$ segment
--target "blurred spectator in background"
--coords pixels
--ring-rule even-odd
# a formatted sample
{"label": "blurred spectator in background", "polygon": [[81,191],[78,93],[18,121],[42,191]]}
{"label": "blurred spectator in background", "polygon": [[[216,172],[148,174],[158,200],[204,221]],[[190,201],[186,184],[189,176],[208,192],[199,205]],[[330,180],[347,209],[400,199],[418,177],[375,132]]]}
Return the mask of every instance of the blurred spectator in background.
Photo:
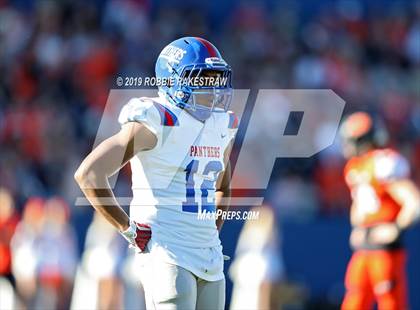
{"label": "blurred spectator in background", "polygon": [[3,188],[0,188],[0,258],[1,256],[0,265],[0,277],[4,277],[8,279],[13,286],[15,285],[15,280],[12,273],[11,264],[11,251],[10,244],[12,237],[14,233],[19,220],[18,214],[16,212],[13,198],[9,191]]}
{"label": "blurred spectator in background", "polygon": [[63,309],[68,308],[77,258],[76,240],[74,231],[69,224],[69,208],[65,201],[57,197],[46,200],[39,198],[31,198],[24,207],[23,220],[18,226],[12,242],[13,256],[13,272],[17,280],[18,294],[25,306],[29,309],[33,308],[52,309]]}
{"label": "blurred spectator in background", "polygon": [[24,207],[22,220],[18,225],[11,244],[12,250],[12,266],[13,274],[16,279],[17,294],[26,308],[33,308],[35,305],[35,297],[37,289],[37,259],[36,242],[40,235],[42,228],[44,219],[43,214],[45,201],[41,198],[35,197],[28,200]]}
{"label": "blurred spectator in background", "polygon": [[122,269],[122,279],[124,283],[124,308],[131,308],[139,310],[146,310],[146,303],[144,289],[142,285],[145,275],[139,267],[145,264],[145,258],[140,255],[135,255],[135,249],[129,249],[129,253],[124,262]]}
{"label": "blurred spectator in background", "polygon": [[78,259],[75,233],[73,229],[69,224],[69,208],[66,202],[62,198],[54,197],[47,200],[45,204],[45,221],[39,238],[38,245],[39,249],[38,274],[39,281],[42,298],[48,300],[46,308],[55,309],[65,309],[69,306],[76,267]]}
{"label": "blurred spectator in background", "polygon": [[232,264],[229,273],[234,284],[230,309],[277,309],[284,303],[296,303],[295,299],[297,295],[289,290],[283,290],[281,295],[279,291],[280,284],[284,282],[285,278],[285,273],[279,238],[279,232],[275,215],[272,208],[267,206],[254,208],[250,211],[259,212],[259,219],[249,220],[245,223],[240,235],[235,254],[235,259]]}
{"label": "blurred spectator in background", "polygon": [[71,306],[72,309],[123,309],[123,288],[119,273],[124,256],[126,247],[126,243],[119,234],[100,214],[95,212],[93,219],[89,227],[86,237],[85,247],[77,273]]}
{"label": "blurred spectator in background", "polygon": [[12,237],[14,233],[19,220],[19,217],[16,211],[13,198],[10,192],[4,188],[0,188],[0,297],[0,309],[9,309],[16,308],[17,305],[14,291],[15,287],[15,278],[12,272],[12,257],[10,245]]}

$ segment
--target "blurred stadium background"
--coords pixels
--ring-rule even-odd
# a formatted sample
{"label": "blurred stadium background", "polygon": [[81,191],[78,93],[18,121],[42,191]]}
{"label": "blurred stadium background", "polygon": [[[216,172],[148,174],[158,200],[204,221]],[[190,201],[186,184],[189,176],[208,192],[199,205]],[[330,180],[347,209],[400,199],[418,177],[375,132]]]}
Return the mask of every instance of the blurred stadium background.
{"label": "blurred stadium background", "polygon": [[[187,35],[203,36],[214,43],[234,69],[235,88],[331,88],[347,102],[346,111],[364,110],[383,117],[391,135],[391,145],[399,149],[411,162],[413,179],[420,185],[420,1],[273,1],[146,1],[117,0],[105,1],[0,1],[0,276],[0,308],[11,306],[10,293],[14,289],[22,305],[47,309],[97,307],[103,309],[138,308],[141,302],[133,273],[135,264],[126,251],[124,241],[98,218],[94,217],[92,208],[74,206],[75,198],[81,195],[73,179],[73,173],[83,157],[91,150],[110,88],[115,87],[115,76],[153,76],[155,59],[164,45],[176,38]],[[227,280],[227,305],[246,300],[245,307],[252,305],[257,295],[264,299],[271,291],[277,303],[287,304],[293,309],[333,309],[338,307],[344,294],[343,277],[350,256],[348,212],[350,198],[342,177],[343,159],[335,142],[330,148],[309,159],[278,159],[273,173],[260,221],[253,223],[230,221],[225,224],[221,237],[226,253],[234,258],[226,264]],[[420,310],[420,229],[417,225],[405,235],[409,256],[408,268],[411,308]],[[130,196],[130,178],[127,170],[119,176],[116,194]],[[260,237],[249,243],[249,238],[256,231]]]}

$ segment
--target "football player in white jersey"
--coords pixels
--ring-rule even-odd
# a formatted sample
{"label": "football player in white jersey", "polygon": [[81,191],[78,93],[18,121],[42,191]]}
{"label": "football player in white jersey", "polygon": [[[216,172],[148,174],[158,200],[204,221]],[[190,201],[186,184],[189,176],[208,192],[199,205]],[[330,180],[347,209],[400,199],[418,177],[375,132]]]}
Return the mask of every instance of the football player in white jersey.
{"label": "football player in white jersey", "polygon": [[[122,127],[118,133],[104,141],[87,156],[75,173],[76,180],[92,206],[106,218],[140,253],[139,271],[145,291],[147,308],[154,309],[223,309],[225,301],[225,280],[223,272],[223,255],[219,234],[223,221],[215,216],[217,209],[227,210],[230,194],[230,168],[228,158],[237,129],[238,121],[235,115],[228,110],[232,95],[231,68],[223,59],[217,49],[209,41],[196,37],[185,37],[172,42],[162,50],[156,63],[156,78],[160,81],[159,92],[156,98],[133,98],[122,108],[118,120]],[[129,162],[131,166],[133,198],[130,207],[130,215],[126,214],[116,201],[107,179]]]}

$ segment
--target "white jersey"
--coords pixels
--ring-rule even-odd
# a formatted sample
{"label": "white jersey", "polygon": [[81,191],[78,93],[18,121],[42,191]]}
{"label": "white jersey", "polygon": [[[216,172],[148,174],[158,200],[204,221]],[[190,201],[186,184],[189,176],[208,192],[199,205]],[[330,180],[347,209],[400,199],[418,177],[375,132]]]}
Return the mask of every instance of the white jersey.
{"label": "white jersey", "polygon": [[216,181],[219,175],[224,169],[224,153],[237,132],[237,120],[234,114],[230,112],[212,113],[212,116],[203,123],[184,110],[171,104],[161,97],[149,98],[133,98],[123,107],[118,122],[122,125],[128,122],[140,122],[157,136],[157,144],[152,150],[139,152],[131,160],[133,200],[130,205],[130,217],[136,221],[149,224],[152,229],[152,238],[149,246],[152,256],[156,255],[166,261],[180,266],[209,281],[217,281],[223,278],[223,254],[214,217],[203,218],[198,216],[200,212],[215,212],[214,200]]}

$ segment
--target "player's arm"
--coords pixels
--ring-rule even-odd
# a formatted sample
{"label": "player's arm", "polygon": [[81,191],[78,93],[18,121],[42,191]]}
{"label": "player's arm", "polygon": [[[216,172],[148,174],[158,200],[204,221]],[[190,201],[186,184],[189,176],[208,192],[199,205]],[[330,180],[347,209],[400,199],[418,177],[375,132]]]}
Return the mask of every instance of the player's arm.
{"label": "player's arm", "polygon": [[420,219],[420,193],[418,189],[412,181],[408,179],[402,179],[404,180],[395,181],[389,184],[387,188],[387,191],[393,199],[401,205],[401,209],[396,220],[397,227],[403,230],[407,228]]}
{"label": "player's arm", "polygon": [[118,203],[108,182],[108,178],[118,171],[139,151],[152,149],[157,144],[157,139],[155,135],[141,123],[135,122],[130,122],[122,126],[119,132],[104,141],[93,150],[83,161],[75,173],[74,177],[79,186],[93,207],[109,221],[114,227],[120,231],[126,231],[130,225],[130,221],[128,216]]}
{"label": "player's arm", "polygon": [[362,227],[361,225],[363,221],[363,218],[357,210],[359,209],[356,204],[357,203],[353,201],[353,202],[350,209],[350,219],[352,227],[352,231],[350,237],[350,243],[353,248],[357,248],[361,246],[364,242],[366,238],[367,232],[366,228]]}
{"label": "player's arm", "polygon": [[352,226],[355,227],[360,226],[363,221],[363,216],[360,215],[360,212],[357,212],[358,208],[355,201],[353,201],[351,206],[350,209],[350,221]]}
{"label": "player's arm", "polygon": [[401,232],[410,226],[420,218],[420,193],[412,181],[408,179],[401,179],[389,183],[387,187],[387,191],[393,199],[401,205],[401,208],[394,224],[386,223],[379,225],[373,229],[369,237],[372,242],[376,244],[389,244],[398,238]]}
{"label": "player's arm", "polygon": [[401,207],[396,219],[393,223],[387,223],[379,224],[370,231],[369,238],[373,243],[382,244],[388,244],[399,238],[401,232],[418,220],[420,216],[420,193],[414,184],[409,178],[409,164],[407,160],[398,154],[391,152],[379,159],[376,164],[378,179],[384,182],[384,187],[387,192]]}
{"label": "player's arm", "polygon": [[[224,155],[225,169],[223,173],[217,183],[217,186],[215,196],[216,210],[221,210],[222,214],[229,209],[231,193],[230,185],[231,177],[231,168],[229,158],[232,147],[232,142],[226,150]],[[216,220],[216,225],[219,232],[223,226],[224,220],[222,216],[218,216]],[[215,214],[221,214],[219,212]]]}

